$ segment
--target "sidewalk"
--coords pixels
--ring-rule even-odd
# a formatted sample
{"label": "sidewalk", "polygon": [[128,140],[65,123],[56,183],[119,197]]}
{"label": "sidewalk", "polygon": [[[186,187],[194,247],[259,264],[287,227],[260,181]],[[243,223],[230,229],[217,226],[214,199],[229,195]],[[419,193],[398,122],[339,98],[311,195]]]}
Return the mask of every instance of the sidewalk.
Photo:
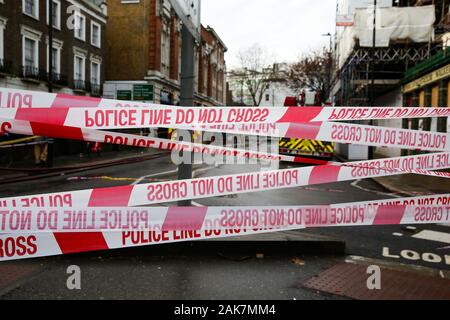
{"label": "sidewalk", "polygon": [[434,194],[439,194],[450,193],[450,179],[411,174],[404,175],[400,175],[374,178],[372,179],[385,188],[392,192],[410,196],[418,196]]}

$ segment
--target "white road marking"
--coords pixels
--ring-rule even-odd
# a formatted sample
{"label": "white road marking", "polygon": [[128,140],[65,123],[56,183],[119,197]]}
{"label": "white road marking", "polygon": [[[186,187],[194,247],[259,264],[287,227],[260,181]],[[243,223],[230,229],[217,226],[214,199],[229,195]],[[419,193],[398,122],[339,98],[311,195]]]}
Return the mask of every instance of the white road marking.
{"label": "white road marking", "polygon": [[407,226],[406,229],[409,230],[413,230],[411,231],[417,230],[417,228],[413,226]]}
{"label": "white road marking", "polygon": [[450,233],[439,232],[430,230],[424,230],[412,236],[414,238],[426,240],[439,242],[443,243],[450,244]]}
{"label": "white road marking", "polygon": [[393,233],[393,236],[400,237],[404,236],[403,235],[402,233]]}
{"label": "white road marking", "polygon": [[397,198],[401,198],[401,196],[393,193],[387,193],[375,190],[365,188],[359,185],[359,182],[363,181],[361,180],[357,180],[352,183],[351,182],[351,186],[363,191],[367,192],[374,193],[381,195],[384,195]]}

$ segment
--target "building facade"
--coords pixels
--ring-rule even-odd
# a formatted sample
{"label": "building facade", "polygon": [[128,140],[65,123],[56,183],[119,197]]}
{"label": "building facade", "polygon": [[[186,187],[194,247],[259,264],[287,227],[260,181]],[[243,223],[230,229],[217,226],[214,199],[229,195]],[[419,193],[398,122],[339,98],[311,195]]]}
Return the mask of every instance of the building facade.
{"label": "building facade", "polygon": [[[284,105],[286,97],[298,97],[299,93],[296,92],[289,87],[286,81],[289,71],[289,65],[286,63],[276,63],[264,69],[261,74],[261,79],[256,79],[253,81],[261,81],[261,88],[265,87],[264,90],[260,90],[256,93],[257,101],[261,95],[260,106],[275,106],[279,107]],[[254,104],[252,96],[244,83],[248,76],[243,72],[239,70],[233,70],[228,73],[227,79],[230,92],[230,101],[232,105],[242,105],[253,106]]]}
{"label": "building facade", "polygon": [[[411,107],[431,107],[433,108],[450,106],[450,49],[446,46],[444,49],[433,56],[409,69],[406,73],[402,83],[403,105]],[[405,119],[403,122],[403,128],[438,132],[450,133],[450,120],[445,116],[440,118],[412,119]],[[403,154],[411,154],[415,152],[407,150]]]}
{"label": "building facade", "polygon": [[[53,91],[62,93],[97,96],[101,96],[101,85],[104,79],[105,52],[106,42],[104,37],[107,20],[107,7],[103,2],[96,0],[52,0],[53,32],[53,67],[52,74]],[[47,0],[19,0],[15,1],[0,1],[0,87],[41,91],[47,91],[49,78],[49,55],[48,50],[49,42],[48,13]]]}
{"label": "building facade", "polygon": [[[415,78],[404,79],[410,69],[442,51],[443,47],[443,38],[450,28],[448,23],[449,9],[443,0],[428,1],[416,0],[401,0],[397,1],[385,0],[377,2],[376,23],[374,24],[374,9],[370,2],[357,0],[338,0],[337,17],[345,15],[350,19],[351,23],[339,26],[339,18],[337,22],[337,29],[335,37],[335,63],[333,87],[331,98],[336,105],[351,106],[396,106],[407,105],[407,100],[414,101],[415,105],[420,105],[420,95],[414,98],[410,91],[403,94],[402,84],[412,81]],[[344,157],[351,159],[364,159],[363,154],[369,156],[368,147],[354,146],[357,156],[353,157],[347,147],[343,145]],[[405,123],[400,120],[390,119],[375,121],[375,125],[398,128],[405,127]],[[401,156],[401,150],[397,148],[375,148],[374,151],[384,156]],[[408,127],[419,129],[425,127],[414,121]],[[427,101],[423,98],[423,105],[430,105],[431,100]],[[434,123],[428,127],[436,128],[438,123]],[[421,93],[424,98],[426,93]]]}
{"label": "building facade", "polygon": [[[159,104],[177,105],[180,99],[181,47],[181,33],[182,23],[168,0],[110,0],[108,4],[109,18],[107,37],[109,64],[106,71],[107,81],[104,87],[104,96],[108,98],[151,102]],[[224,55],[228,49],[212,27],[201,27],[201,43],[196,43],[195,66],[195,104],[200,105],[224,105],[226,101],[225,79],[226,67]]]}

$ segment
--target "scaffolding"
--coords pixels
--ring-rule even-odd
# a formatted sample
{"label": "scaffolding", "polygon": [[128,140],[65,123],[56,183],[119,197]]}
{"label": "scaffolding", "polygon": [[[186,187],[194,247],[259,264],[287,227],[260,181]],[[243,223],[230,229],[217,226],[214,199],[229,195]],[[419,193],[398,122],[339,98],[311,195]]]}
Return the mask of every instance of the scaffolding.
{"label": "scaffolding", "polygon": [[443,50],[442,35],[450,31],[449,6],[450,0],[406,1],[398,1],[396,6],[402,7],[435,4],[435,9],[436,21],[434,25],[434,31],[435,35],[434,39],[424,43],[415,43],[408,40],[392,41],[388,47],[361,47],[357,41],[349,54],[336,72],[334,82],[335,89],[334,94],[334,100],[337,105],[357,106],[370,105],[374,103],[374,97],[378,97],[400,86],[400,83],[408,69]]}

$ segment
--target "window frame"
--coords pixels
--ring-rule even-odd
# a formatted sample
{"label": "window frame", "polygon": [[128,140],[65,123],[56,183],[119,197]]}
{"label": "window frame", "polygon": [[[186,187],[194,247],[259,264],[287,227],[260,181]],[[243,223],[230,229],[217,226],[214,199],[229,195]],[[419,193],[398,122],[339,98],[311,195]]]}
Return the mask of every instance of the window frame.
{"label": "window frame", "polygon": [[[101,48],[102,38],[102,28],[101,24],[95,21],[91,20],[91,45],[98,48]],[[98,43],[95,43],[94,40],[94,27],[98,27]]]}
{"label": "window frame", "polygon": [[[91,85],[96,85],[100,86],[101,84],[101,62],[97,60],[91,60],[90,71],[90,79]],[[93,65],[97,65],[98,67],[97,71],[97,75],[98,83],[95,83],[91,80],[93,80],[93,74],[94,76],[93,69],[94,71]]]}
{"label": "window frame", "polygon": [[[54,20],[53,22],[54,22],[53,28],[59,30],[61,30],[61,1],[59,0],[52,0],[53,5],[54,4],[57,4],[57,13],[56,11],[57,19],[57,23],[56,25]],[[48,6],[47,5],[46,14],[46,22],[48,26],[49,24],[49,17],[50,11]]]}
{"label": "window frame", "polygon": [[[62,55],[61,55],[63,44],[61,41],[55,39],[53,40],[53,44],[52,48],[57,50],[57,65],[56,72],[54,73],[61,74],[61,60]],[[46,51],[46,64],[47,62],[46,68],[47,72],[50,72],[49,67],[49,44],[47,40]]]}
{"label": "window frame", "polygon": [[35,12],[31,14],[25,11],[26,9],[26,1],[28,0],[22,0],[22,12],[23,14],[33,18],[37,20],[39,20],[39,11],[40,1],[38,0],[30,0],[34,2],[34,10]]}
{"label": "window frame", "polygon": [[[74,61],[73,80],[76,81],[82,81],[86,82],[86,56],[76,53],[74,55]],[[78,79],[76,78],[77,68],[76,69],[77,63],[77,58],[80,58],[82,61],[82,79]]]}
{"label": "window frame", "polygon": [[[79,12],[75,11],[75,18],[74,35],[75,39],[77,39],[84,42],[86,41],[86,16]],[[79,29],[78,27],[77,29],[78,22],[77,18],[81,18],[83,19],[82,28],[81,28],[83,32],[81,36],[79,37],[77,33],[77,32]]]}

